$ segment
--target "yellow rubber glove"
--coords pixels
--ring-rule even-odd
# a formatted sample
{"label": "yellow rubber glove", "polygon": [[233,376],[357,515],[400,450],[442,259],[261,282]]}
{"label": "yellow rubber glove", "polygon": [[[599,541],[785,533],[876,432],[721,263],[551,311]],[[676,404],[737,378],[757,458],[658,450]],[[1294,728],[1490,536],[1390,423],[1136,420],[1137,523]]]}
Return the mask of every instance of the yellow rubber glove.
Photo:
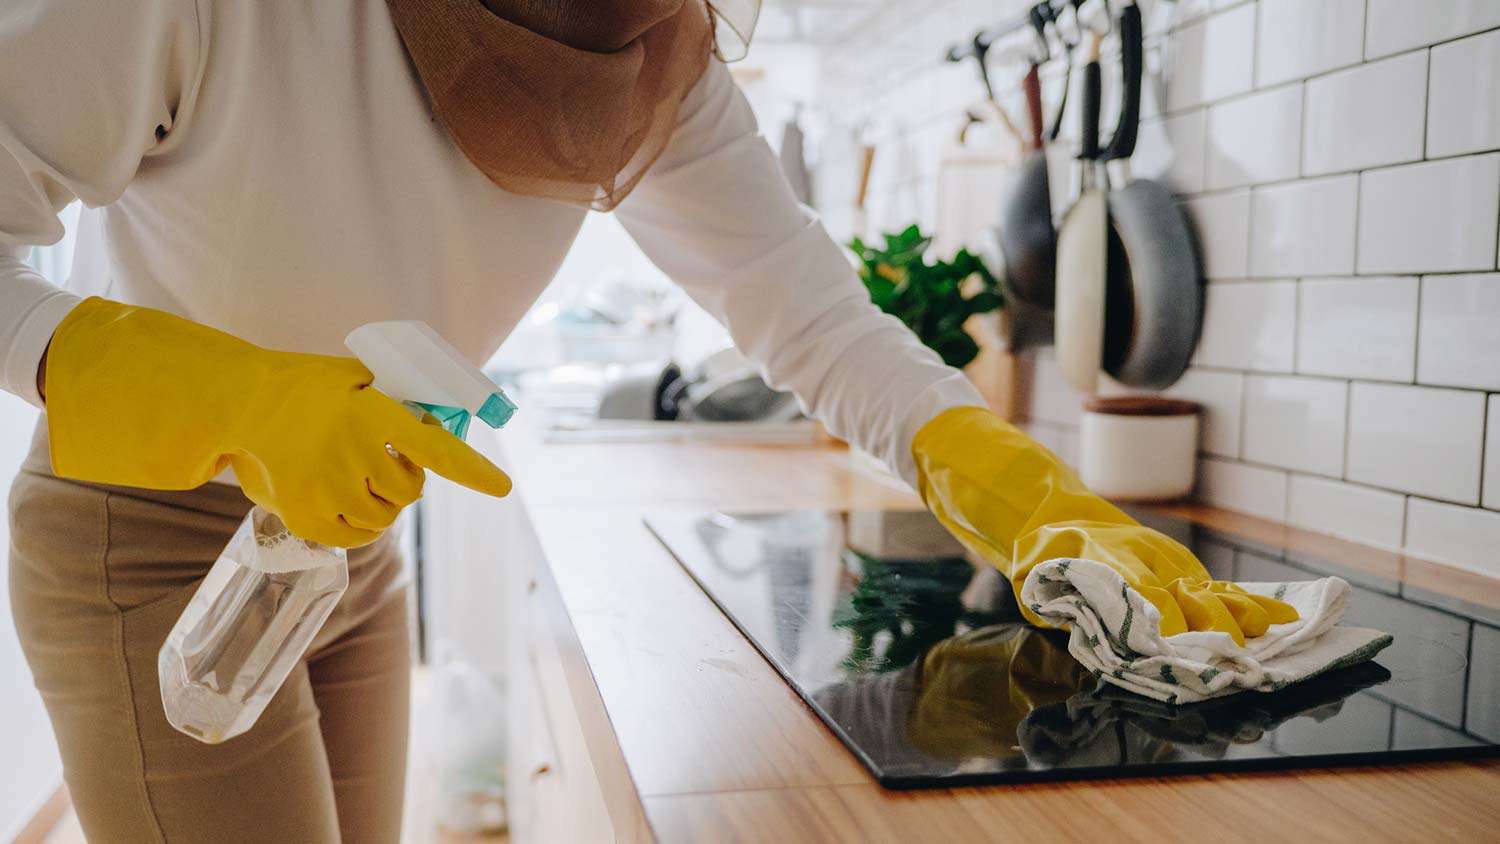
{"label": "yellow rubber glove", "polygon": [[45,390],[53,470],[61,477],[155,489],[191,489],[232,466],[247,497],[282,520],[299,537],[334,546],[355,547],[373,542],[423,490],[423,466],[479,492],[502,497],[512,488],[507,475],[429,417],[420,421],[398,402],[368,387],[374,378],[356,359],[272,351],[168,313],[92,298],[78,305],[58,326],[48,352]]}
{"label": "yellow rubber glove", "polygon": [[[1162,612],[1162,635],[1201,630],[1227,631],[1237,643],[1265,633],[1270,624],[1297,620],[1297,612],[1285,602],[1249,594],[1228,582],[1212,582],[1203,566],[1185,547],[1163,534],[1140,525],[1113,505],[1088,491],[1073,471],[1046,449],[986,409],[967,407],[948,410],[927,423],[914,438],[912,449],[919,475],[919,490],[926,505],[957,538],[1008,576],[1018,597],[1027,574],[1038,564],[1056,558],[1084,558],[1109,565]],[[1023,604],[1020,611],[1034,624],[1048,626]]]}

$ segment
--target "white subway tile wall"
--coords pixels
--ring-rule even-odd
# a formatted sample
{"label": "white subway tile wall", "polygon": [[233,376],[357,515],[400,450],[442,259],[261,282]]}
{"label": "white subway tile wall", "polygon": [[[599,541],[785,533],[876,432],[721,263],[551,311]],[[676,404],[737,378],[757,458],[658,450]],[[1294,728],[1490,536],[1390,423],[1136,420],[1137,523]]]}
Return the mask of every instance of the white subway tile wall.
{"label": "white subway tile wall", "polygon": [[[1191,369],[1168,393],[1203,404],[1198,497],[1210,503],[1468,567],[1495,571],[1500,535],[1500,80],[1500,0],[1141,0],[1147,19],[1147,85],[1135,175],[1162,180],[1179,195],[1200,242],[1207,285],[1202,339]],[[859,26],[829,43],[813,111],[824,119],[818,198],[836,236],[848,235],[854,128],[879,149],[868,202],[871,228],[889,230],[933,215],[936,161],[963,114],[982,98],[972,66],[956,67],[940,60],[949,44],[1025,10],[1025,0],[914,0],[885,3]],[[1075,452],[1081,395],[1063,384],[1050,351],[1037,355],[1026,427],[1068,458]],[[1057,213],[1066,208],[1074,177],[1075,117],[1065,118],[1062,144],[1049,156]],[[1020,115],[1015,62],[992,62],[999,98]],[[1049,115],[1060,91],[1062,63],[1054,58],[1043,70]],[[1107,71],[1106,102],[1119,102]]]}
{"label": "white subway tile wall", "polygon": [[1239,98],[1213,106],[1207,111],[1206,166],[1206,187],[1214,190],[1296,178],[1299,170],[1300,139],[1302,135],[1302,85],[1296,84]]}
{"label": "white subway tile wall", "polygon": [[1418,279],[1414,277],[1364,277],[1339,279],[1307,279],[1300,284],[1297,326],[1297,369],[1298,373],[1365,379],[1411,381],[1414,372],[1417,332]]}
{"label": "white subway tile wall", "polygon": [[1287,183],[1255,190],[1252,195],[1249,267],[1252,276],[1287,275],[1346,275],[1354,273],[1358,179],[1355,174]]}
{"label": "white subway tile wall", "polygon": [[1210,457],[1199,460],[1197,497],[1207,503],[1275,520],[1286,519],[1288,477],[1286,472]]}
{"label": "white subway tile wall", "polygon": [[1419,160],[1423,154],[1427,80],[1427,53],[1418,51],[1332,73],[1307,83],[1307,124],[1303,142],[1303,173],[1309,175],[1330,173]]}
{"label": "white subway tile wall", "polygon": [[1500,189],[1500,154],[1464,157],[1368,171],[1362,175],[1359,209],[1358,268],[1361,273],[1435,272],[1493,269],[1495,257]]}
{"label": "white subway tile wall", "polygon": [[1213,283],[1205,292],[1203,323],[1195,360],[1200,365],[1238,369],[1289,372],[1293,369],[1296,320],[1297,285],[1295,281]]}
{"label": "white subway tile wall", "polygon": [[1172,190],[1183,194],[1203,191],[1204,181],[1205,118],[1203,110],[1193,110],[1177,116],[1143,123],[1139,132],[1138,143],[1131,167],[1138,177],[1164,181]]}
{"label": "white subway tile wall", "polygon": [[1500,577],[1500,558],[1494,551],[1500,547],[1500,513],[1460,506],[1414,497],[1408,501],[1406,532],[1406,547],[1416,555],[1454,562],[1493,577]]}
{"label": "white subway tile wall", "polygon": [[1369,59],[1435,43],[1483,30],[1500,27],[1500,5],[1491,0],[1368,0],[1365,58]]}
{"label": "white subway tile wall", "polygon": [[1184,204],[1188,216],[1195,229],[1203,255],[1203,271],[1208,279],[1243,278],[1248,275],[1248,254],[1250,214],[1250,191],[1235,191],[1189,199]]}
{"label": "white subway tile wall", "polygon": [[1307,529],[1363,541],[1388,548],[1399,548],[1402,543],[1406,498],[1400,494],[1327,479],[1294,474],[1290,479],[1287,520],[1293,524]]}
{"label": "white subway tile wall", "polygon": [[1482,393],[1429,387],[1353,382],[1349,402],[1348,479],[1378,486],[1477,506],[1479,499],[1480,469],[1478,459],[1483,438],[1485,398]]}
{"label": "white subway tile wall", "polygon": [[[1232,458],[1238,456],[1240,445],[1244,377],[1241,373],[1215,371],[1204,369],[1190,369],[1165,393],[1170,396],[1195,401],[1201,406],[1199,431],[1201,452]],[[1496,491],[1496,500],[1500,500],[1500,490]]]}
{"label": "white subway tile wall", "polygon": [[1342,443],[1346,419],[1348,383],[1340,380],[1289,376],[1267,376],[1253,375],[1246,378],[1242,457],[1253,462],[1336,477],[1343,473]]}
{"label": "white subway tile wall", "polygon": [[1166,98],[1168,110],[1175,111],[1248,91],[1252,88],[1255,38],[1255,9],[1253,5],[1243,5],[1185,27],[1174,33],[1175,49],[1170,52]]}
{"label": "white subway tile wall", "polygon": [[1433,48],[1429,93],[1431,104],[1427,129],[1427,154],[1434,157],[1467,153],[1500,147],[1500,32],[1492,32]]}
{"label": "white subway tile wall", "polygon": [[1365,0],[1262,0],[1259,4],[1259,36],[1261,45],[1257,57],[1256,84],[1263,87],[1358,63],[1362,57]]}
{"label": "white subway tile wall", "polygon": [[1427,276],[1422,281],[1421,327],[1418,348],[1418,380],[1425,383],[1500,390],[1500,273],[1469,275],[1445,275]]}

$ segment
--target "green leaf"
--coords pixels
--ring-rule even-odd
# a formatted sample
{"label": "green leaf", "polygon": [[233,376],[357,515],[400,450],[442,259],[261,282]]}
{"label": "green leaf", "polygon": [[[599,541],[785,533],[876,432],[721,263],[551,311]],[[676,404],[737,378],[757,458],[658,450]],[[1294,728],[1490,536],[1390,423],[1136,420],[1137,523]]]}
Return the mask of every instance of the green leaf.
{"label": "green leaf", "polygon": [[[917,225],[910,225],[900,231],[882,235],[883,246],[876,246],[854,236],[847,245],[860,262],[858,273],[875,305],[903,322],[927,345],[937,351],[948,364],[962,367],[978,354],[978,344],[962,328],[970,315],[996,310],[1004,305],[997,280],[980,257],[961,248],[948,260],[925,258],[932,241]],[[964,284],[977,275],[982,291],[965,298]]]}
{"label": "green leaf", "polygon": [[980,350],[976,341],[962,330],[953,330],[937,336],[927,343],[932,348],[938,353],[945,363],[956,368],[962,368],[972,361],[978,355]]}
{"label": "green leaf", "polygon": [[979,314],[991,312],[1000,309],[1003,303],[999,294],[987,290],[974,295],[967,300],[971,314]]}

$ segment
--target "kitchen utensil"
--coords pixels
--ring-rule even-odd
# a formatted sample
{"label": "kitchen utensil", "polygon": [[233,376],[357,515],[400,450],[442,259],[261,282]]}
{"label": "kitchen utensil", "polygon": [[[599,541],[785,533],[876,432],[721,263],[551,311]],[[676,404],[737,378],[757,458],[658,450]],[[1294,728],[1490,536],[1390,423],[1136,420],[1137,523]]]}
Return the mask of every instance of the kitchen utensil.
{"label": "kitchen utensil", "polygon": [[1122,10],[1120,23],[1124,92],[1119,126],[1105,153],[1105,160],[1116,160],[1127,182],[1109,193],[1108,206],[1113,245],[1110,256],[1108,279],[1109,300],[1104,361],[1106,371],[1124,385],[1161,390],[1175,382],[1187,367],[1197,340],[1202,310],[1202,291],[1197,250],[1186,220],[1169,190],[1158,181],[1129,178],[1129,161],[1137,141],[1143,73],[1143,28],[1140,8],[1132,2]]}
{"label": "kitchen utensil", "polygon": [[1106,195],[1098,169],[1099,148],[1098,127],[1102,82],[1099,61],[1100,34],[1090,33],[1083,77],[1083,100],[1080,118],[1080,196],[1067,213],[1058,233],[1055,321],[1057,363],[1065,381],[1084,394],[1094,394],[1102,364],[1109,221]]}
{"label": "kitchen utensil", "polygon": [[872,144],[861,142],[859,146],[859,158],[851,227],[854,235],[865,238],[868,234],[868,216],[866,206],[869,185],[876,149]]}
{"label": "kitchen utensil", "polygon": [[1157,501],[1181,498],[1191,492],[1194,483],[1199,406],[1191,402],[1150,396],[1120,396],[1105,398],[1097,397],[1086,400],[1081,421],[1079,474],[1087,487],[1098,495],[1117,501]]}
{"label": "kitchen utensil", "polygon": [[944,149],[937,165],[936,182],[936,210],[933,247],[939,254],[950,255],[962,247],[977,251],[989,239],[1000,210],[993,197],[1003,188],[1018,158],[1018,149],[1007,143],[965,142],[966,133],[973,124],[985,119],[970,111],[966,119],[970,121],[959,133],[953,144]]}
{"label": "kitchen utensil", "polygon": [[[1048,168],[1043,139],[1044,132],[1038,61],[1032,61],[1023,80],[1023,87],[1029,119],[1028,152],[1002,195],[999,224],[996,229],[996,240],[1003,257],[1005,282],[1011,300],[1021,299],[1048,311],[1053,307],[1056,252],[1056,234],[1053,224]],[[1032,10],[1031,19],[1041,44],[1045,48],[1045,21],[1039,6]],[[1007,333],[1012,351],[1022,348],[1021,337],[1014,333]]]}
{"label": "kitchen utensil", "polygon": [[950,48],[946,57],[949,62],[959,62],[972,58],[975,63],[986,98],[987,105],[995,112],[1000,124],[1010,136],[1018,142],[1022,142],[1023,138],[1008,113],[996,98],[988,67],[988,54],[994,43],[981,32],[975,34],[966,49],[958,47]]}
{"label": "kitchen utensil", "polygon": [[804,151],[805,137],[799,121],[801,109],[800,104],[795,106],[792,117],[784,124],[782,138],[778,154],[782,170],[798,201],[807,205],[812,205],[812,176],[806,161]]}
{"label": "kitchen utensil", "polygon": [[[963,248],[984,258],[988,266],[999,266],[1003,263],[995,258],[993,231],[999,209],[993,198],[1009,176],[1020,152],[1017,145],[1011,145],[1003,138],[986,137],[986,142],[965,143],[967,129],[986,119],[971,111],[954,144],[946,149],[938,163],[936,217],[933,247],[938,254],[949,255]],[[991,406],[1004,416],[1014,407],[1015,359],[1008,351],[1005,333],[999,328],[1003,310],[974,317],[982,326],[970,326],[970,334],[979,346],[979,355],[965,367],[969,375]]]}
{"label": "kitchen utensil", "polygon": [[677,419],[688,421],[727,422],[775,422],[792,420],[801,415],[794,397],[791,393],[774,390],[765,383],[753,364],[736,349],[729,347],[710,355],[676,381],[669,380],[669,373],[665,373],[657,388],[657,407],[675,406]]}

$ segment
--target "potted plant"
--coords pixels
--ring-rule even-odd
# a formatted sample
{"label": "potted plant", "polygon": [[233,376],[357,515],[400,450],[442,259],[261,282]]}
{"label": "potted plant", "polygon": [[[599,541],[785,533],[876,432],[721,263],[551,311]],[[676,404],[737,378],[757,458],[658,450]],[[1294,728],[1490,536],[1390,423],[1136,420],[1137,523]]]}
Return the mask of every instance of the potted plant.
{"label": "potted plant", "polygon": [[926,254],[932,241],[915,224],[898,233],[884,235],[884,247],[875,247],[854,236],[847,245],[860,261],[859,275],[879,309],[900,319],[929,347],[938,353],[945,363],[960,369],[972,362],[981,350],[979,344],[964,326],[970,317],[999,310],[1004,304],[998,281],[980,258],[962,248],[949,260],[928,261]]}

